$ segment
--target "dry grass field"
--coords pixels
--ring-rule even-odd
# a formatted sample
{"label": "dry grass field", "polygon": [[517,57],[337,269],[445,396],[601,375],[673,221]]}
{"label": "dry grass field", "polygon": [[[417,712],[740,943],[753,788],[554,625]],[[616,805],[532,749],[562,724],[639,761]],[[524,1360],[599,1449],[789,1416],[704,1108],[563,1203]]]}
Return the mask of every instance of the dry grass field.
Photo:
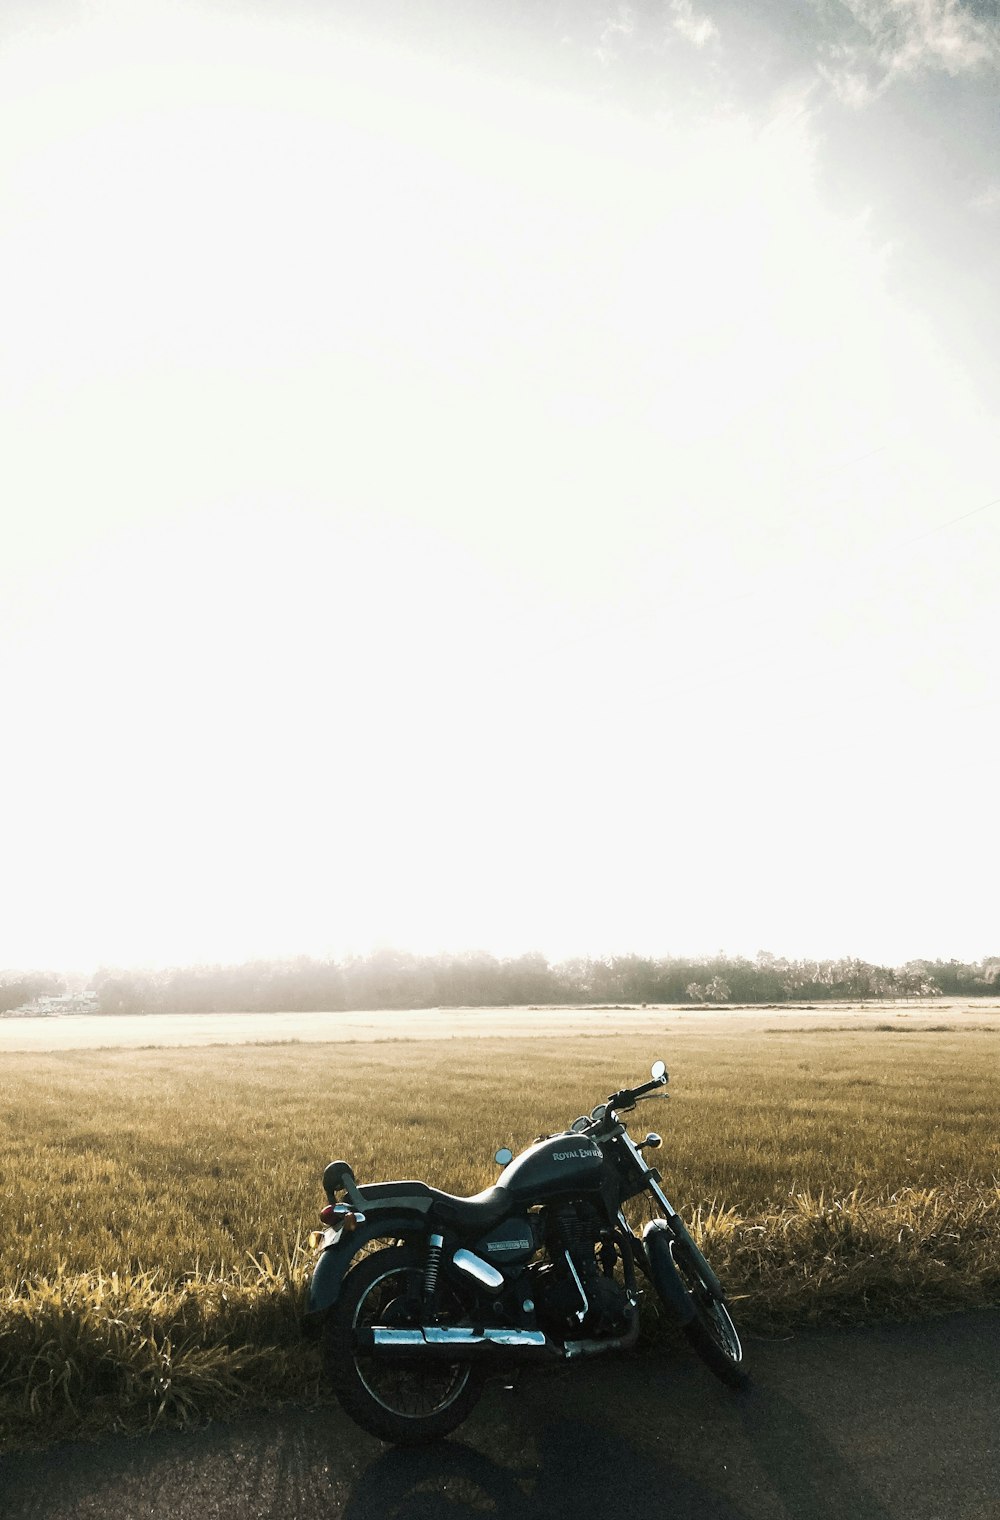
{"label": "dry grass field", "polygon": [[603,1021],[564,1036],[90,1050],[5,1055],[0,1070],[0,1439],[9,1444],[112,1426],[138,1428],[217,1413],[236,1404],[318,1396],[316,1354],[298,1339],[298,1319],[311,1258],[302,1244],[321,1204],[320,1172],[334,1155],[351,1159],[360,1180],[417,1175],[453,1192],[474,1192],[494,1179],[493,1150],[561,1127],[663,1055],[671,1072],[671,1101],[647,1103],[632,1116],[632,1131],[656,1128],[665,1138],[659,1161],[668,1193],[695,1227],[736,1301],[739,1321],[763,1331],[806,1322],[914,1315],[1000,1300],[1000,1017],[962,1017],[939,1008],[852,1019],[833,1010],[702,1017],[616,1032]]}

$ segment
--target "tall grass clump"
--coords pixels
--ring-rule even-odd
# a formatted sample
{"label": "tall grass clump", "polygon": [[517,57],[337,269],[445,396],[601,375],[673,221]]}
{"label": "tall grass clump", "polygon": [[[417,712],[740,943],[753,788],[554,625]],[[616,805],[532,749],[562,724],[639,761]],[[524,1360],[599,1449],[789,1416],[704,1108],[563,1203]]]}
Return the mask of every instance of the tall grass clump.
{"label": "tall grass clump", "polygon": [[765,1331],[795,1325],[908,1318],[1000,1302],[1000,1188],[955,1184],[952,1188],[934,1187],[872,1192],[856,1189],[841,1197],[807,1189],[792,1194],[782,1205],[747,1217],[732,1209],[695,1211],[694,1232],[740,1306],[743,1321]]}
{"label": "tall grass clump", "polygon": [[220,1279],[210,1272],[173,1284],[157,1271],[69,1273],[60,1265],[45,1279],[11,1283],[0,1300],[0,1442],[16,1444],[105,1429],[148,1430],[161,1424],[176,1425],[235,1408],[316,1396],[318,1367],[300,1344],[299,1324],[305,1303],[304,1267],[287,1261],[281,1266],[266,1259]]}

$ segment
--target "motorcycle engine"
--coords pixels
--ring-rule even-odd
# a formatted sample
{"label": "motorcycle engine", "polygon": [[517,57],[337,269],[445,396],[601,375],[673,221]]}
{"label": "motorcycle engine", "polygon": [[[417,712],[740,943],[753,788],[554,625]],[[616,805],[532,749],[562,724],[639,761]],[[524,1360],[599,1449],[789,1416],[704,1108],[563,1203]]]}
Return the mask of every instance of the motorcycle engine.
{"label": "motorcycle engine", "polygon": [[623,1331],[627,1320],[628,1300],[624,1289],[613,1275],[617,1251],[608,1235],[595,1211],[578,1203],[553,1213],[547,1232],[547,1259],[543,1265],[532,1269],[536,1308],[540,1321],[559,1334],[583,1330],[591,1334],[604,1334]]}

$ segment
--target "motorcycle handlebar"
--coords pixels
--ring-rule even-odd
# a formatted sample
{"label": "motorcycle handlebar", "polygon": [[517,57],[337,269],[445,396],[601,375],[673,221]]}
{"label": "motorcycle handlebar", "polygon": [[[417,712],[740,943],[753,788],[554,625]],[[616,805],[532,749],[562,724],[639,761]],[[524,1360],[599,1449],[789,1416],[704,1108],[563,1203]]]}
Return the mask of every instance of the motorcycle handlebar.
{"label": "motorcycle handlebar", "polygon": [[658,1077],[633,1089],[624,1089],[610,1096],[608,1100],[608,1107],[615,1110],[631,1108],[639,1098],[665,1085],[668,1080],[668,1075],[665,1071],[662,1077]]}

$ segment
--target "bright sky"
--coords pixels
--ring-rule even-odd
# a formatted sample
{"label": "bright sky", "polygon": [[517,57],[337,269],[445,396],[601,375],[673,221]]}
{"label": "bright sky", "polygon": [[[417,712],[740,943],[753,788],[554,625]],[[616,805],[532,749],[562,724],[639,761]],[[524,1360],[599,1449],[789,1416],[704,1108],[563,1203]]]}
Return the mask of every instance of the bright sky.
{"label": "bright sky", "polygon": [[397,947],[570,955],[619,951],[975,958],[1000,951],[995,845],[1000,738],[1000,444],[994,267],[1000,224],[1000,23],[959,0],[849,0],[834,23],[825,9],[775,0],[752,19],[731,0],[518,9],[438,5],[12,0],[0,21],[0,673],[2,836],[0,967],[156,964]]}

